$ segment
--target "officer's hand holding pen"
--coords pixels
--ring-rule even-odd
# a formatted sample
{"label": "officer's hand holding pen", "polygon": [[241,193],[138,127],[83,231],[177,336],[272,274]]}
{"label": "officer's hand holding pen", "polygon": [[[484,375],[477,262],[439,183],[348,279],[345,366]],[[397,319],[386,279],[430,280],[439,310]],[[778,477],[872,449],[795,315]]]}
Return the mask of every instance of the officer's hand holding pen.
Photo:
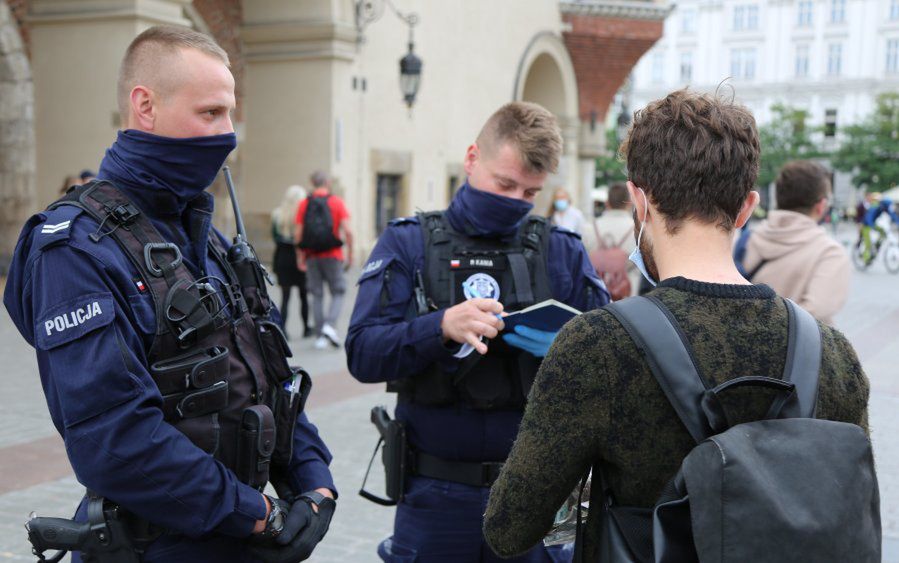
{"label": "officer's hand holding pen", "polygon": [[480,339],[484,337],[491,339],[495,338],[504,327],[504,323],[501,317],[503,310],[503,305],[495,299],[474,298],[456,305],[445,310],[441,325],[444,338],[462,344],[468,344],[481,354],[487,354],[487,344]]}

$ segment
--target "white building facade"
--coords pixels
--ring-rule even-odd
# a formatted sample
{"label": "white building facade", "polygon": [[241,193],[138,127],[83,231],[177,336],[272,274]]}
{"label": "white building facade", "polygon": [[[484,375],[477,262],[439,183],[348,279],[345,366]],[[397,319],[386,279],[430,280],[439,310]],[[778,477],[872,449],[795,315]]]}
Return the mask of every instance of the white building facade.
{"label": "white building facade", "polygon": [[825,145],[838,143],[840,127],[858,122],[873,111],[877,94],[889,91],[899,91],[899,0],[681,0],[665,23],[663,39],[644,55],[634,70],[631,108],[637,109],[673,90],[686,86],[702,91],[714,91],[726,78],[740,101],[752,110],[759,124],[771,121],[771,106],[780,103],[809,111],[811,126],[824,126]]}

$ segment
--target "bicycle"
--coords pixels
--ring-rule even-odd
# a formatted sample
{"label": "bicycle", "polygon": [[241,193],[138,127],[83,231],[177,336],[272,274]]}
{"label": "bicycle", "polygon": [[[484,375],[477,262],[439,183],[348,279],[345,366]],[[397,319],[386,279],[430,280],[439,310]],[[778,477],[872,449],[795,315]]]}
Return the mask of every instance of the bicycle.
{"label": "bicycle", "polygon": [[883,254],[884,264],[889,273],[899,273],[899,236],[896,228],[892,227],[884,233],[871,228],[870,236],[877,234],[876,240],[872,240],[870,253],[866,257],[864,236],[860,234],[859,238],[853,248],[852,255],[852,262],[858,270],[863,271],[870,267],[881,253]]}

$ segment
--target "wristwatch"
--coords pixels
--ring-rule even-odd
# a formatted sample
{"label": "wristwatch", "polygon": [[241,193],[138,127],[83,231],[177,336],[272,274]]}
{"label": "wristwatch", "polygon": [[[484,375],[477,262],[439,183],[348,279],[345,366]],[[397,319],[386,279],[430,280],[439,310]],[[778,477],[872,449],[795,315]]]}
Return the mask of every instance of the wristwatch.
{"label": "wristwatch", "polygon": [[280,534],[284,526],[284,513],[279,502],[270,496],[263,494],[269,502],[271,508],[263,531],[257,534],[257,538],[268,539],[274,539]]}

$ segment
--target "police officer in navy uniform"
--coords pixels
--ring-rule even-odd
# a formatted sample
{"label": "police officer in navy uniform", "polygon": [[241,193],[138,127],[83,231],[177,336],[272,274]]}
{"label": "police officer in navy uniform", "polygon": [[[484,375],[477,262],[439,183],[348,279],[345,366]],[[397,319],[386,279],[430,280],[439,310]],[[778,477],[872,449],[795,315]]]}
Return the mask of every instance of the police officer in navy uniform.
{"label": "police officer in navy uniform", "polygon": [[[329,469],[331,455],[302,410],[309,377],[286,363],[289,352],[277,326],[277,312],[250,278],[262,270],[245,270],[247,247],[230,246],[211,225],[213,197],[205,192],[236,143],[230,116],[235,106],[234,85],[226,53],[208,37],[185,28],[162,26],[148,29],[131,42],[119,76],[119,105],[126,127],[106,153],[96,181],[80,187],[29,220],[19,239],[3,300],[19,331],[36,349],[41,379],[53,422],[63,438],[74,473],[89,492],[75,519],[93,518],[90,507],[117,505],[129,518],[135,548],[146,562],[297,561],[306,559],[329,527],[336,491]],[[262,494],[267,482],[273,483],[281,499]],[[85,561],[111,560],[83,549]]]}
{"label": "police officer in navy uniform", "polygon": [[[498,338],[505,325],[501,315],[553,298],[585,312],[608,303],[608,293],[594,272],[578,235],[548,225],[544,217],[528,216],[548,174],[556,169],[563,142],[554,116],[536,104],[516,102],[501,107],[487,122],[464,159],[468,178],[446,210],[393,221],[380,238],[364,268],[346,342],[350,373],[363,383],[388,382],[388,389],[399,393],[395,417],[404,424],[410,450],[404,494],[397,507],[393,536],[380,543],[378,553],[384,561],[469,562],[498,560],[483,540],[481,529],[489,489],[513,443],[533,378],[555,335],[522,325]],[[538,547],[514,561],[564,561],[571,557],[563,549]]]}

